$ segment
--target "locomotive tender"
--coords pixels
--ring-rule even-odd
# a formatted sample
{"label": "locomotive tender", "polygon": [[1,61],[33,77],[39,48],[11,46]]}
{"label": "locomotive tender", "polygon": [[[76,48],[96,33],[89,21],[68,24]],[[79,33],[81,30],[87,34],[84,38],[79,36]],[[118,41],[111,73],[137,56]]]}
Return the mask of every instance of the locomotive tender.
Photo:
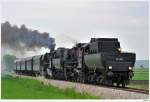
{"label": "locomotive tender", "polygon": [[97,84],[109,85],[113,86],[115,82],[117,86],[120,86],[125,87],[125,85],[128,85],[130,80],[133,76],[134,75],[133,70],[134,65],[136,56],[135,53],[123,52],[121,50],[120,43],[117,38],[91,38],[91,41],[88,43],[79,43],[77,44],[73,47],[69,49],[67,48],[61,48],[61,47],[56,50],[51,50],[51,52],[43,55],[35,56],[28,58],[21,59],[17,59],[15,62],[16,65],[15,72],[19,74],[32,75],[39,75],[44,76],[47,78],[66,80],[79,82]]}

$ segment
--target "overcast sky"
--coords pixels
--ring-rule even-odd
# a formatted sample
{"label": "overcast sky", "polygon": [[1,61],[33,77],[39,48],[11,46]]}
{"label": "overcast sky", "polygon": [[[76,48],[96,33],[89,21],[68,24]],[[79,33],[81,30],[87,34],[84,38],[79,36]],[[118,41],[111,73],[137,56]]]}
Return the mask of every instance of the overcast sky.
{"label": "overcast sky", "polygon": [[75,42],[89,42],[91,37],[113,37],[118,38],[121,44],[123,51],[135,52],[137,55],[137,59],[148,59],[148,2],[136,1],[130,1],[124,2],[118,1],[110,2],[104,2],[96,0],[82,0],[84,1],[76,0],[72,1],[68,0],[39,0],[2,0],[2,22],[8,21],[12,24],[15,24],[19,26],[24,23],[28,28],[35,30],[39,30],[41,32],[49,32],[51,36],[55,38],[57,47],[72,47]]}

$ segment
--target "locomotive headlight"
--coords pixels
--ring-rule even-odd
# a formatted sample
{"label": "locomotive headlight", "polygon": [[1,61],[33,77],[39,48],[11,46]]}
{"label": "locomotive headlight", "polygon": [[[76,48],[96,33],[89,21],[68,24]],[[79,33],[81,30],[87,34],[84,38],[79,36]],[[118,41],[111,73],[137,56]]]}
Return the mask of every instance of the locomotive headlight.
{"label": "locomotive headlight", "polygon": [[132,70],[132,68],[133,67],[129,66],[129,70]]}
{"label": "locomotive headlight", "polygon": [[111,70],[112,68],[112,66],[107,67]]}
{"label": "locomotive headlight", "polygon": [[118,51],[121,52],[123,50],[120,48],[118,48]]}

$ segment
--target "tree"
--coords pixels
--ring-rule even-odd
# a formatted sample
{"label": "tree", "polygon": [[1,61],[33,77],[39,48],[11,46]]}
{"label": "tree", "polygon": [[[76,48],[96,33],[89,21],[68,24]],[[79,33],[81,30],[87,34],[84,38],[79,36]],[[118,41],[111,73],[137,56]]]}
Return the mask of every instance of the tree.
{"label": "tree", "polygon": [[140,68],[144,68],[144,66],[142,65],[140,65]]}
{"label": "tree", "polygon": [[13,70],[15,67],[14,61],[16,58],[16,56],[7,54],[3,56],[3,63],[5,67],[5,71],[9,72],[13,71]]}

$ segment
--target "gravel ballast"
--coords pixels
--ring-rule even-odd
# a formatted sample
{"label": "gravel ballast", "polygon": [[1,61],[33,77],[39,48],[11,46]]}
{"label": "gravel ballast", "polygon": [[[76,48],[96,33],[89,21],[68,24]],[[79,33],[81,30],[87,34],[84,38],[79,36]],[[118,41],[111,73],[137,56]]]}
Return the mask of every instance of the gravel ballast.
{"label": "gravel ballast", "polygon": [[57,87],[64,89],[65,88],[73,88],[79,92],[82,92],[80,93],[84,92],[95,95],[96,96],[98,96],[104,99],[148,99],[149,97],[149,95],[140,93],[132,92],[121,90],[115,89],[104,87],[93,85],[91,85],[79,83],[72,82],[59,80],[45,79],[42,77],[37,77],[23,76],[19,76],[22,77],[30,78],[34,79],[39,80],[45,84],[47,85],[50,84]]}

